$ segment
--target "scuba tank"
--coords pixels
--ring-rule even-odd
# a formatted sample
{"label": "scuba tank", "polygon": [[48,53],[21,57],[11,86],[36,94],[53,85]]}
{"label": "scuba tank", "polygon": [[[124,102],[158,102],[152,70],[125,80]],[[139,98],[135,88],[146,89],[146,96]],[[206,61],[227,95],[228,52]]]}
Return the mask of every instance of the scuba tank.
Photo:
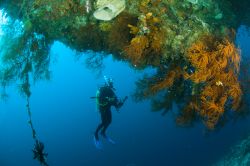
{"label": "scuba tank", "polygon": [[115,99],[113,98],[114,94],[114,91],[113,93],[114,88],[113,87],[113,83],[112,79],[107,77],[108,76],[103,76],[104,80],[105,80],[105,84],[99,88],[98,89],[96,92],[96,96],[95,97],[96,101],[96,105],[99,110],[100,107],[104,107],[106,106]]}
{"label": "scuba tank", "polygon": [[115,106],[115,104],[117,108],[120,108],[124,103],[127,99],[128,98],[127,96],[122,100],[118,100],[114,92],[115,90],[114,86],[113,88],[113,83],[112,79],[105,76],[103,76],[104,80],[105,80],[105,84],[99,88],[98,89],[96,92],[96,93],[95,97],[90,97],[96,100],[96,106],[98,110],[102,110],[100,109],[104,108],[110,104]]}
{"label": "scuba tank", "polygon": [[96,99],[96,110],[100,109],[98,108],[99,104],[99,99],[100,91],[100,87],[96,92],[95,101]]}

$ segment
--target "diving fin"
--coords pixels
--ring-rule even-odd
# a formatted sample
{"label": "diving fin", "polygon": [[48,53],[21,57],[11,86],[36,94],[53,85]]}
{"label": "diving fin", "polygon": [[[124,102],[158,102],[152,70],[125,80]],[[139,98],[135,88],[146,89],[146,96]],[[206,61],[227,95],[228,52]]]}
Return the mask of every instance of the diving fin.
{"label": "diving fin", "polygon": [[117,143],[112,139],[111,138],[106,136],[105,139],[110,143],[114,145]]}
{"label": "diving fin", "polygon": [[102,145],[100,141],[101,140],[96,139],[95,135],[94,138],[95,139],[93,139],[95,147],[100,150],[101,148],[102,150]]}

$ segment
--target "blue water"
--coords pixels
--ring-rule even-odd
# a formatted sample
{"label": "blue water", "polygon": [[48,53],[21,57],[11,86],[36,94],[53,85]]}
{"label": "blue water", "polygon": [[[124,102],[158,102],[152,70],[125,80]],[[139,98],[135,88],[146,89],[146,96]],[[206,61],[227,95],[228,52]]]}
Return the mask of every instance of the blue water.
{"label": "blue water", "polygon": [[[95,100],[89,98],[95,95],[96,89],[105,81],[101,78],[97,78],[96,75],[84,66],[84,58],[77,61],[74,57],[74,52],[60,43],[55,43],[52,48],[53,62],[51,66],[52,76],[51,81],[40,81],[32,84],[31,107],[33,122],[39,138],[45,145],[45,150],[49,153],[48,162],[50,166],[181,166],[185,165],[196,166],[205,166],[210,165],[216,162],[236,143],[242,138],[250,133],[250,121],[249,117],[235,123],[229,123],[219,131],[207,134],[202,124],[197,124],[191,128],[181,128],[176,126],[174,122],[173,112],[164,117],[159,113],[150,112],[150,101],[135,103],[130,96],[135,88],[135,81],[142,76],[143,71],[135,71],[129,67],[129,65],[123,62],[113,61],[110,56],[104,60],[105,68],[103,73],[113,78],[117,95],[121,97],[129,95],[129,99],[121,109],[119,114],[113,109],[113,121],[107,132],[117,143],[115,146],[103,141],[104,146],[103,150],[97,150],[93,144],[93,133],[100,120],[99,114],[96,109]],[[32,149],[34,143],[28,123],[28,117],[25,106],[26,104],[25,99],[17,92],[16,87],[13,86],[8,89],[9,99],[5,102],[1,100],[0,107],[0,166],[39,166],[39,162],[33,159]],[[249,55],[250,51],[248,48],[250,38],[242,28],[238,34],[238,42],[242,50],[242,55]]]}

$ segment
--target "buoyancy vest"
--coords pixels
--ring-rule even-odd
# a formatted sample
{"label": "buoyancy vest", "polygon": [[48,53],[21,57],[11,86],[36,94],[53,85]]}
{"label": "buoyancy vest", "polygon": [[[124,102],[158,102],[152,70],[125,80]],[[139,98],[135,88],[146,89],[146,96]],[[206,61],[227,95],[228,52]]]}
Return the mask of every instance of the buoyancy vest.
{"label": "buoyancy vest", "polygon": [[100,110],[106,109],[110,107],[112,106],[110,105],[115,105],[116,101],[117,103],[117,98],[113,90],[108,86],[104,86],[102,87],[101,87],[97,90],[96,95],[96,100],[97,108]]}

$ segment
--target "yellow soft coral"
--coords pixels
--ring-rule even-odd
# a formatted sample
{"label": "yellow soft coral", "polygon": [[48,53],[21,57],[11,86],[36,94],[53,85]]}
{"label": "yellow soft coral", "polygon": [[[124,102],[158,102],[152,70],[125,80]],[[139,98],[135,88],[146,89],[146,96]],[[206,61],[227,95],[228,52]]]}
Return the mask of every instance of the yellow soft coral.
{"label": "yellow soft coral", "polygon": [[[133,65],[138,66],[138,65],[142,66],[149,65],[149,64],[153,66],[159,66],[161,58],[163,54],[164,45],[166,37],[166,31],[160,23],[161,23],[161,19],[162,13],[158,10],[152,10],[152,9],[151,5],[158,6],[156,7],[163,8],[159,5],[160,0],[155,1],[147,0],[142,0],[140,4],[140,15],[138,16],[138,20],[137,25],[131,24],[126,25],[130,29],[130,33],[133,35],[133,39],[130,41],[130,45],[126,46],[124,49],[124,56],[131,61]],[[142,41],[142,43],[141,44],[136,41]]]}
{"label": "yellow soft coral", "polygon": [[126,54],[130,60],[131,60],[134,65],[138,64],[143,57],[144,51],[148,46],[149,45],[149,41],[147,37],[145,36],[138,36],[134,38],[131,41],[129,46],[125,47],[124,52],[125,50]]}

